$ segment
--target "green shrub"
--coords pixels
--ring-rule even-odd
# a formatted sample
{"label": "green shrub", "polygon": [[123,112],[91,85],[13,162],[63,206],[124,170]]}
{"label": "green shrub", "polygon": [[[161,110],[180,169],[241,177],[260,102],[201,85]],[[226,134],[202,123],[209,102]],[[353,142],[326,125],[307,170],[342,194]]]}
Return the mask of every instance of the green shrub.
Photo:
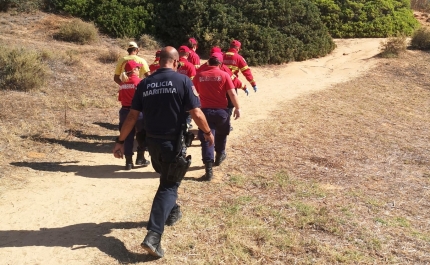
{"label": "green shrub", "polygon": [[411,41],[411,46],[414,48],[424,50],[429,50],[430,48],[430,29],[426,28],[421,28],[417,30],[416,30],[413,35]]}
{"label": "green shrub", "polygon": [[188,37],[195,37],[199,42],[198,53],[207,54],[212,46],[217,45],[227,50],[229,44],[232,39],[239,39],[242,43],[242,53],[250,65],[273,64],[278,64],[295,60],[304,60],[310,58],[323,56],[332,51],[335,46],[326,28],[319,17],[319,11],[312,1],[304,0],[282,0],[272,1],[250,0],[246,1],[240,0],[219,1],[199,0],[180,0],[176,1],[159,1],[158,4],[154,3],[154,28],[157,35],[165,43],[176,47],[184,43]]}
{"label": "green shrub", "polygon": [[94,24],[92,23],[85,22],[80,19],[73,19],[72,21],[63,23],[60,27],[59,32],[54,35],[55,39],[82,44],[90,44],[96,42],[98,39],[98,31]]}
{"label": "green shrub", "polygon": [[381,52],[380,56],[384,58],[395,58],[399,56],[399,54],[400,54],[406,51],[407,45],[406,40],[406,36],[402,35],[395,37],[391,37],[381,43],[380,50],[381,48]]}
{"label": "green shrub", "polygon": [[0,89],[5,90],[10,90],[27,91],[40,88],[45,84],[47,78],[49,78],[49,70],[42,60],[41,54],[35,51],[27,50],[22,48],[18,49],[9,49],[2,45],[0,47],[0,65],[3,65],[0,69]]}
{"label": "green shrub", "polygon": [[49,7],[52,9],[65,11],[71,15],[88,20],[93,21],[101,31],[115,37],[131,37],[135,38],[146,32],[151,31],[151,27],[146,27],[146,24],[150,18],[151,4],[148,4],[149,0],[114,0],[110,1],[100,0],[51,0]]}
{"label": "green shrub", "polygon": [[417,21],[413,16],[409,0],[371,0],[367,1],[359,0],[314,0],[320,11],[322,20],[328,28],[330,33],[333,37],[344,38],[371,37],[387,37],[395,35],[399,32],[406,35],[411,35],[415,28],[419,25]]}

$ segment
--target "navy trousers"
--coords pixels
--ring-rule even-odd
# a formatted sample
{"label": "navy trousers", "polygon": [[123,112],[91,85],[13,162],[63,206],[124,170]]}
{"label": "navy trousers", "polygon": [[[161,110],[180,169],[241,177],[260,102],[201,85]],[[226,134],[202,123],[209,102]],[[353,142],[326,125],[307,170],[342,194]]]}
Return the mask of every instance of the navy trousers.
{"label": "navy trousers", "polygon": [[230,117],[228,109],[207,109],[205,108],[201,110],[205,115],[207,121],[215,140],[214,146],[209,147],[209,142],[204,139],[203,131],[199,130],[198,135],[201,142],[202,152],[202,162],[214,162],[214,151],[219,154],[225,152],[226,143],[230,130]]}
{"label": "navy trousers", "polygon": [[147,228],[148,229],[163,235],[165,222],[172,209],[176,206],[177,192],[180,182],[172,182],[167,180],[167,176],[170,163],[175,161],[177,144],[177,141],[153,138],[151,137],[147,137],[148,148],[154,169],[160,169],[160,183],[154,198],[148,223]]}
{"label": "navy trousers", "polygon": [[[140,113],[137,121],[135,126],[126,138],[124,142],[124,155],[127,156],[131,156],[134,154],[133,149],[134,144],[134,140],[136,132],[141,132],[143,129],[143,115],[144,114]],[[119,129],[120,131],[122,127],[130,110],[131,109],[125,108],[121,108],[119,111]],[[140,151],[143,151],[145,147],[143,146],[139,146],[136,148]]]}

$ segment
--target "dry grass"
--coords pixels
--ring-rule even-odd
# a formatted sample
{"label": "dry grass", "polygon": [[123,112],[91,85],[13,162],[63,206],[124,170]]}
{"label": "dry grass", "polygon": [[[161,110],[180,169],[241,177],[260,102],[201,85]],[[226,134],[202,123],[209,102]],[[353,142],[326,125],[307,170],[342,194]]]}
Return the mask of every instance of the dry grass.
{"label": "dry grass", "polygon": [[380,48],[381,50],[380,56],[384,58],[394,58],[399,56],[400,54],[405,52],[407,47],[407,41],[406,36],[398,36],[394,37],[391,37],[381,42]]}

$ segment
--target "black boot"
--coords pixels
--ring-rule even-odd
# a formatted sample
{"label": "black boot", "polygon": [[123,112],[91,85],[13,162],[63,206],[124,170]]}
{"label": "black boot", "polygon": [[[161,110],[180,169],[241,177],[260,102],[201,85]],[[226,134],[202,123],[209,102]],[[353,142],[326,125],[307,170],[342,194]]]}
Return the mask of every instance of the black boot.
{"label": "black boot", "polygon": [[133,156],[125,156],[126,160],[125,170],[130,170],[134,168],[132,157]]}
{"label": "black boot", "polygon": [[164,251],[161,247],[161,235],[153,231],[149,230],[145,238],[141,244],[141,247],[148,251],[149,254],[156,257],[161,258],[164,256]]}
{"label": "black boot", "polygon": [[179,221],[182,217],[182,212],[180,210],[180,206],[176,205],[177,206],[174,206],[169,215],[165,223],[165,225],[170,226],[172,226]]}
{"label": "black boot", "polygon": [[217,153],[215,158],[215,162],[214,164],[215,166],[219,166],[226,158],[226,153],[222,152],[224,153]]}
{"label": "black boot", "polygon": [[205,162],[205,175],[204,175],[198,180],[203,181],[211,181],[213,177],[213,169],[212,171],[213,162],[211,161],[207,161],[209,162]]}
{"label": "black boot", "polygon": [[150,163],[149,161],[145,159],[144,155],[145,151],[141,150],[138,150],[137,153],[136,161],[135,164],[138,165],[145,167],[149,165]]}

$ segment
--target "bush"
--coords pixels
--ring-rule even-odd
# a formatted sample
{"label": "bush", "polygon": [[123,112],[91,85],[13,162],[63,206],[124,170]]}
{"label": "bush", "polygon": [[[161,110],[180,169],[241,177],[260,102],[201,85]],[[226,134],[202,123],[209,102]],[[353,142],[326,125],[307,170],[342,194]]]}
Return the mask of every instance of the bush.
{"label": "bush", "polygon": [[429,11],[430,9],[430,1],[428,0],[411,0],[411,8],[414,10]]}
{"label": "bush", "polygon": [[373,37],[387,37],[395,35],[399,32],[406,35],[411,35],[414,29],[418,27],[419,23],[414,17],[411,9],[409,0],[372,0],[368,1],[356,0],[314,0],[321,13],[321,18],[328,28],[330,33],[333,37],[342,38]]}
{"label": "bush", "polygon": [[5,12],[10,11],[8,10],[12,8],[15,10],[19,12],[27,12],[27,13],[36,11],[42,8],[44,4],[44,0],[0,0],[0,11]]}
{"label": "bush", "polygon": [[333,50],[335,46],[326,28],[319,17],[319,11],[312,1],[304,0],[284,0],[272,1],[250,0],[246,1],[238,0],[211,1],[207,0],[197,1],[183,0],[179,1],[162,1],[154,4],[154,28],[158,38],[167,44],[177,47],[181,45],[190,37],[195,37],[199,42],[198,53],[207,54],[212,46],[217,45],[227,49],[232,39],[239,39],[242,43],[242,53],[250,65],[273,64],[278,64],[295,60],[304,60],[310,58],[324,56]]}
{"label": "bush", "polygon": [[99,57],[99,61],[107,64],[117,62],[120,57],[122,56],[123,50],[113,47],[110,47],[108,51],[104,52],[101,53]]}
{"label": "bush", "polygon": [[149,0],[114,0],[110,1],[100,0],[51,0],[49,7],[52,9],[65,11],[71,15],[88,20],[93,21],[101,31],[115,37],[131,37],[136,38],[142,34],[151,31],[151,27],[145,27],[150,18],[151,4],[148,4]]}
{"label": "bush", "polygon": [[411,46],[414,48],[424,50],[429,50],[430,48],[430,29],[426,28],[421,28],[417,30],[416,30],[413,35],[411,41]]}
{"label": "bush", "polygon": [[162,45],[162,44],[151,36],[147,34],[143,34],[139,39],[139,40],[137,43],[139,46],[148,50],[155,50],[159,49]]}
{"label": "bush", "polygon": [[5,90],[10,90],[27,91],[40,88],[45,84],[46,80],[49,76],[49,70],[42,60],[41,56],[38,52],[26,50],[22,48],[18,49],[9,49],[1,45],[0,52],[0,65],[3,65],[0,69],[0,89]]}
{"label": "bush", "polygon": [[401,53],[405,52],[407,47],[406,40],[406,36],[402,35],[395,37],[391,37],[381,43],[381,57],[386,58],[393,58],[398,57]]}
{"label": "bush", "polygon": [[96,42],[98,39],[98,31],[94,24],[85,22],[80,19],[73,19],[72,21],[66,22],[60,26],[59,32],[54,35],[55,39],[82,44],[90,44]]}

